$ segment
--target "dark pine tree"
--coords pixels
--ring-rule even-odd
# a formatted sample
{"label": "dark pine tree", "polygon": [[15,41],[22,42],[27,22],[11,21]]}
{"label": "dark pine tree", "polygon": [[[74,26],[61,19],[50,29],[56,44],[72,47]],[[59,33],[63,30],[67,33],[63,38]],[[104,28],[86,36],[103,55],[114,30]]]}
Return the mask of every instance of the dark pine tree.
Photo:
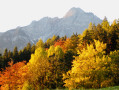
{"label": "dark pine tree", "polygon": [[13,52],[13,62],[16,63],[19,61],[18,50],[16,46],[15,45]]}

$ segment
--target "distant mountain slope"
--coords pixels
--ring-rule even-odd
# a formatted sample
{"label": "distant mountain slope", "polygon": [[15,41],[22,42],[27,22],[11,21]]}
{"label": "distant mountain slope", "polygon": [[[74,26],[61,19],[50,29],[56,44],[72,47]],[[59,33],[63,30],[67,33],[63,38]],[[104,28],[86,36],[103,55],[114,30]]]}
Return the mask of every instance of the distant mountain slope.
{"label": "distant mountain slope", "polygon": [[17,29],[13,30],[15,29],[8,31],[4,33],[0,36],[0,42],[3,42],[1,43],[0,44],[0,48],[4,49],[7,48],[12,50],[14,47],[15,46],[19,47],[20,49],[24,47],[22,46],[24,46],[28,43],[26,42],[30,42],[29,36],[27,36],[27,35],[24,31]]}
{"label": "distant mountain slope", "polygon": [[41,38],[43,41],[47,41],[46,40],[54,35],[58,35],[62,37],[62,36],[67,35],[68,37],[72,35],[72,34],[77,32],[78,34],[83,32],[88,26],[90,22],[97,24],[102,22],[103,21],[92,13],[87,13],[82,10],[83,9],[77,8],[71,8],[66,14],[63,18],[59,18],[55,17],[56,18],[45,17],[38,21],[33,21],[30,25],[23,27],[19,27],[15,29],[10,30],[4,33],[1,33],[0,36],[0,42],[3,42],[1,43],[0,44],[0,48],[3,49],[7,48],[11,50],[15,47],[13,46],[18,46],[19,49],[22,49],[28,42],[33,43],[37,40]]}

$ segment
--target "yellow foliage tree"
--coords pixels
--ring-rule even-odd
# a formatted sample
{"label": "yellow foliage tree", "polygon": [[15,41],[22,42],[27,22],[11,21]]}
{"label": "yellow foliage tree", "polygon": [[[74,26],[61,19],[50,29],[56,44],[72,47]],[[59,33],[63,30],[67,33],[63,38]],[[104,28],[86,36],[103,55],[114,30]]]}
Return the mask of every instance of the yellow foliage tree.
{"label": "yellow foliage tree", "polygon": [[96,45],[90,44],[92,45],[87,45],[87,48],[85,48],[80,52],[78,52],[79,56],[75,57],[75,60],[73,62],[72,69],[65,74],[63,78],[64,79],[65,87],[68,87],[69,89],[76,88],[82,88],[80,87],[89,88],[98,88],[102,86],[102,83],[106,80],[104,79],[110,80],[106,78],[103,77],[106,76],[106,71],[108,71],[106,67],[107,67],[108,63],[109,65],[111,60],[110,58],[105,56],[104,54],[103,56],[104,52],[105,47],[106,49],[106,44],[104,44],[101,42],[94,40],[95,44]]}
{"label": "yellow foliage tree", "polygon": [[48,57],[52,56],[55,52],[55,47],[54,46],[50,46],[50,48],[48,50]]}
{"label": "yellow foliage tree", "polygon": [[[40,47],[36,49],[34,54],[31,55],[31,59],[30,59],[28,64],[27,64],[29,72],[29,76],[33,78],[29,78],[29,81],[32,82],[33,86],[34,84],[35,89],[38,89],[40,87],[41,88],[45,88],[46,86],[45,85],[47,82],[49,77],[48,76],[50,73],[51,75],[50,71],[51,67],[49,62],[48,61],[47,57],[47,53],[44,48]],[[39,87],[35,86],[38,85],[39,85]]]}
{"label": "yellow foliage tree", "polygon": [[103,29],[107,31],[109,31],[110,27],[109,23],[106,17],[105,17],[101,24]]}
{"label": "yellow foliage tree", "polygon": [[57,58],[58,59],[62,59],[64,54],[64,53],[61,47],[60,46],[56,46],[55,49],[55,55]]}
{"label": "yellow foliage tree", "polygon": [[36,48],[43,47],[44,47],[44,43],[41,38],[36,44]]}
{"label": "yellow foliage tree", "polygon": [[50,46],[50,47],[47,52],[48,52],[48,57],[49,61],[52,66],[52,75],[50,77],[53,79],[49,82],[50,88],[61,88],[62,84],[63,86],[62,74],[64,71],[63,72],[64,68],[64,60],[63,62],[64,53],[61,47],[59,46],[53,47],[55,46]]}

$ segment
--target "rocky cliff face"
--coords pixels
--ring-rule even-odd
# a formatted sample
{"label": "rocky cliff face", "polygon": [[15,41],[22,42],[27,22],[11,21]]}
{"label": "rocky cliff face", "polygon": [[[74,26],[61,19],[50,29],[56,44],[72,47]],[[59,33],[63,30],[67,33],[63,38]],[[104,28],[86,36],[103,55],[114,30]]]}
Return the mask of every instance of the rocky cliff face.
{"label": "rocky cliff face", "polygon": [[7,48],[11,50],[16,46],[20,49],[21,49],[29,42],[33,44],[36,41],[41,38],[43,41],[47,41],[46,40],[54,35],[59,35],[61,37],[65,35],[67,35],[69,37],[74,33],[72,32],[76,33],[77,32],[78,34],[83,32],[88,26],[90,22],[97,24],[102,22],[102,20],[100,19],[92,13],[87,13],[82,10],[79,8],[71,8],[66,14],[63,18],[59,18],[55,17],[56,18],[45,17],[38,21],[33,21],[30,25],[23,27],[19,27],[15,29],[10,30],[4,33],[0,33],[0,48],[3,49]]}

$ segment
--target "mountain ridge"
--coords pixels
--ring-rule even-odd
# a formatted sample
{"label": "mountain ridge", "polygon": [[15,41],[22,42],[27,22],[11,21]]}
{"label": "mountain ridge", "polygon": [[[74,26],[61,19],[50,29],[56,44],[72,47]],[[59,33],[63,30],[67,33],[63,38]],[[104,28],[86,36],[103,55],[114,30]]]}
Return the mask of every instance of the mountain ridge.
{"label": "mountain ridge", "polygon": [[11,50],[13,50],[14,46],[16,46],[20,49],[22,49],[29,41],[32,44],[36,42],[37,40],[41,38],[44,42],[45,41],[49,38],[50,38],[54,35],[59,35],[61,37],[67,35],[67,37],[70,37],[72,34],[77,32],[79,34],[83,32],[88,26],[90,22],[97,24],[102,22],[102,20],[92,13],[88,12],[88,13],[83,11],[82,9],[73,7],[63,16],[65,17],[60,18],[56,17],[52,18],[48,17],[45,17],[37,21],[36,20],[32,21],[29,25],[22,27],[18,27],[14,29],[9,30],[3,33],[0,33],[0,42],[3,42],[1,43],[0,44],[0,48],[3,49],[7,48]]}

